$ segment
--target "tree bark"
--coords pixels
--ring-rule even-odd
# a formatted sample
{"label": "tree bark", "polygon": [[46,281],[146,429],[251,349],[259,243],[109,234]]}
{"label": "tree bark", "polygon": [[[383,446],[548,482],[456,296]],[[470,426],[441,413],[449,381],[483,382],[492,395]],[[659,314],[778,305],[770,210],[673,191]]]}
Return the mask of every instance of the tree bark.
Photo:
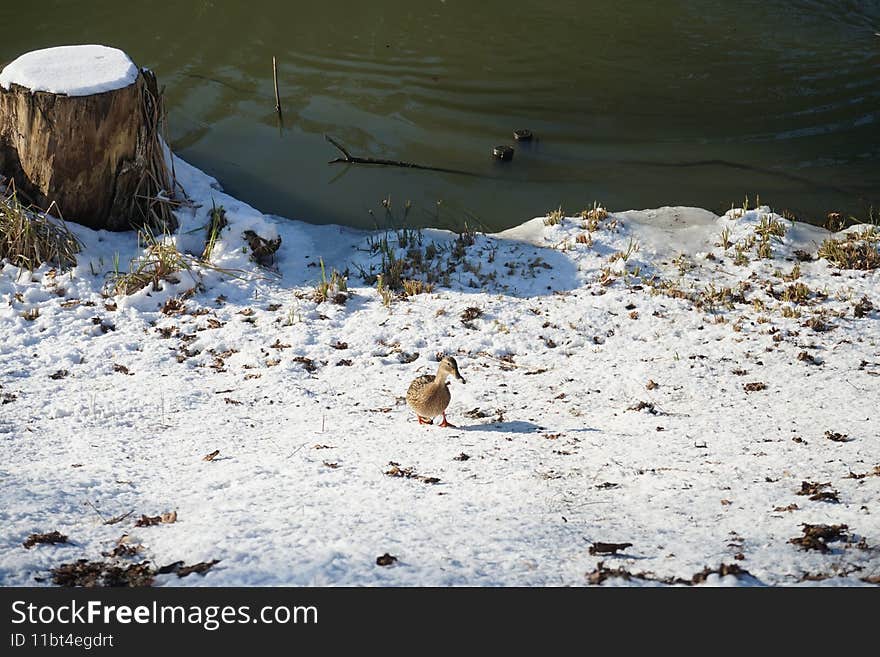
{"label": "tree bark", "polygon": [[8,90],[0,87],[0,173],[12,180],[25,199],[42,209],[95,229],[126,230],[147,225],[154,229],[175,230],[176,221],[168,203],[173,194],[173,182],[165,164],[164,150],[159,134],[161,119],[161,101],[153,74],[144,69],[132,84],[115,90],[84,96],[71,96],[31,90],[13,83]]}

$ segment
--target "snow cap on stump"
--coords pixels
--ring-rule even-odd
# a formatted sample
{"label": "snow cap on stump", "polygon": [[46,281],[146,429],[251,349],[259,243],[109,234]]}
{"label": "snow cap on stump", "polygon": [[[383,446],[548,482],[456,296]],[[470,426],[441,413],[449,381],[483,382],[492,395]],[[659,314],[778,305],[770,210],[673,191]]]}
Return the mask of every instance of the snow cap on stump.
{"label": "snow cap on stump", "polygon": [[20,56],[0,72],[0,86],[8,90],[13,83],[34,91],[40,91],[71,96],[85,96],[119,89],[134,84],[138,75],[138,69],[126,53],[118,49],[99,45],[76,45],[49,48],[29,52]]}

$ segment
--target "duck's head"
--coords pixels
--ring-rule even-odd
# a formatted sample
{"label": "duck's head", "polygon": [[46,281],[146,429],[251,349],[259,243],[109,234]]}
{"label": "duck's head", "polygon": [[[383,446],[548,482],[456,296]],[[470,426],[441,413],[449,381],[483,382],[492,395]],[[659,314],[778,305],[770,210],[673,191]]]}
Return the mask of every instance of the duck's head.
{"label": "duck's head", "polygon": [[463,383],[466,383],[465,379],[461,376],[456,360],[450,356],[446,356],[441,359],[437,374],[456,377],[455,378]]}

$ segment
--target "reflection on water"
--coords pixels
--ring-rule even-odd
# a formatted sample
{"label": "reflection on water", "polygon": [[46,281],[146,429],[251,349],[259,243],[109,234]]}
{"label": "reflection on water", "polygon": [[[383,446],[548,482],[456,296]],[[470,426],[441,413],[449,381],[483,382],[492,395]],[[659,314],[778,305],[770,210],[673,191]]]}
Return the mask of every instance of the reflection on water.
{"label": "reflection on water", "polygon": [[[331,0],[322,3],[257,0],[247,3],[153,1],[125,13],[117,1],[99,0],[87,4],[53,1],[1,8],[0,62],[29,49],[74,42],[102,42],[125,49],[140,64],[153,68],[166,88],[173,147],[185,158],[219,178],[227,190],[265,211],[312,221],[369,226],[375,220],[366,212],[385,198],[414,201],[413,222],[454,225],[466,214],[494,229],[506,228],[558,205],[577,210],[597,199],[616,209],[685,203],[720,210],[750,194],[805,216],[820,217],[832,209],[862,214],[880,195],[880,19],[880,2],[797,0],[681,0],[664,3],[555,0],[517,2],[446,0],[420,2]],[[413,170],[327,165],[338,154],[322,136],[333,134],[355,154],[468,171],[472,176]],[[530,145],[519,144],[512,163],[498,164],[489,158],[492,146],[512,142],[512,129],[530,127],[540,138]],[[284,112],[283,130],[276,122],[271,74],[271,56],[277,56]]]}

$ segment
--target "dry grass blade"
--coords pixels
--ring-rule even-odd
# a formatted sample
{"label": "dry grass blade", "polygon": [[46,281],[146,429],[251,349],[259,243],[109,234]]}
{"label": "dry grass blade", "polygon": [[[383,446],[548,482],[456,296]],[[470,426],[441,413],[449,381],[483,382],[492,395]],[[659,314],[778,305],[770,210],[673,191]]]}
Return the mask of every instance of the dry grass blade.
{"label": "dry grass blade", "polygon": [[131,202],[130,212],[133,218],[137,218],[133,223],[142,225],[150,230],[172,232],[177,229],[178,223],[173,211],[179,204],[175,199],[175,190],[177,186],[173,168],[169,169],[164,142],[161,137],[162,128],[165,124],[164,93],[158,89],[156,78],[151,71],[144,69],[143,73],[145,80],[142,109],[146,128],[139,138],[143,142],[139,151],[144,159],[144,172],[139,181],[135,195]]}
{"label": "dry grass blade", "polygon": [[861,231],[847,234],[844,239],[826,239],[818,250],[818,257],[826,259],[830,263],[838,268],[869,271],[880,268],[880,230],[872,226]]}
{"label": "dry grass blade", "polygon": [[14,191],[8,196],[0,196],[0,260],[6,260],[15,265],[31,271],[46,263],[51,263],[63,268],[76,266],[76,255],[81,249],[81,244],[62,221],[54,218],[49,214],[35,211],[23,205]]}
{"label": "dry grass blade", "polygon": [[223,230],[228,224],[224,207],[215,205],[212,199],[212,208],[209,217],[209,222],[206,228],[206,242],[201,258],[205,261],[210,261],[217,242]]}
{"label": "dry grass blade", "polygon": [[347,278],[334,268],[328,278],[323,258],[320,258],[321,279],[317,284],[313,293],[313,300],[317,303],[323,303],[329,301],[339,304],[344,304],[348,298]]}
{"label": "dry grass blade", "polygon": [[178,272],[184,271],[191,272],[194,259],[180,252],[174,243],[165,239],[159,240],[148,232],[141,235],[147,243],[145,252],[140,256],[132,261],[130,272],[117,272],[111,277],[110,290],[112,294],[130,295],[150,285],[154,291],[159,291],[161,281],[179,282],[176,276]]}
{"label": "dry grass blade", "polygon": [[142,255],[132,259],[128,272],[116,271],[111,273],[106,294],[113,295],[131,295],[150,285],[155,292],[161,289],[160,283],[164,281],[175,283],[179,282],[178,274],[185,271],[194,281],[196,289],[201,289],[199,268],[206,268],[236,278],[243,278],[240,270],[227,269],[216,266],[202,258],[180,251],[172,238],[168,234],[158,237],[146,230],[139,234],[139,240],[146,244]]}

